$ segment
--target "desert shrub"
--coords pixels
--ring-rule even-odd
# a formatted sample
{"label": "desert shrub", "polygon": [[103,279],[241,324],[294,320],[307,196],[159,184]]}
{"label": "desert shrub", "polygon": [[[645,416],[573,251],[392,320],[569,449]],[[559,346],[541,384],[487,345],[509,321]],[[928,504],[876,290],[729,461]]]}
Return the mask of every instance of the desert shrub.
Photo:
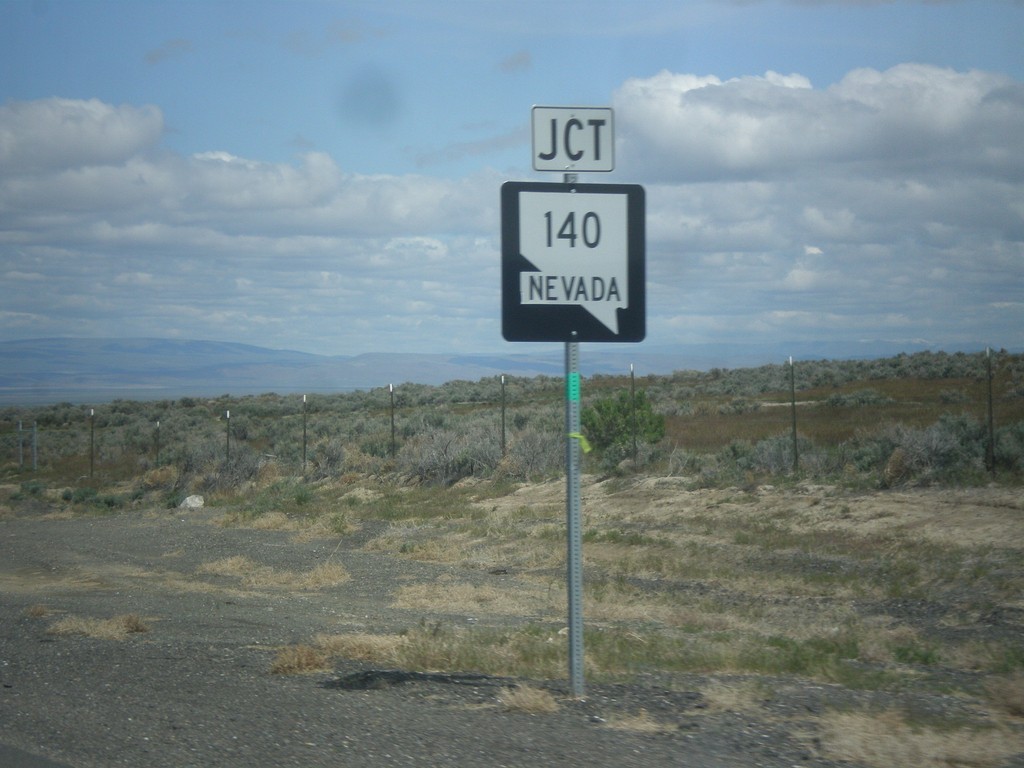
{"label": "desert shrub", "polygon": [[759,410],[761,406],[761,402],[745,399],[747,398],[732,398],[728,403],[718,406],[717,411],[720,414],[741,414],[755,412]]}
{"label": "desert shrub", "polygon": [[473,474],[475,463],[464,436],[445,430],[437,430],[422,433],[402,446],[397,458],[397,466],[400,473],[427,483],[447,485]]}
{"label": "desert shrub", "polygon": [[799,438],[799,471],[806,476],[821,478],[839,475],[848,470],[850,464],[845,445],[823,448],[815,445],[809,441],[805,443],[803,438]]}
{"label": "desert shrub", "polygon": [[[829,450],[800,444],[800,468],[803,473],[829,471],[842,463],[845,477],[882,477],[888,465],[893,482],[974,482],[987,445],[977,430],[955,430],[951,423],[924,428],[940,403],[982,416],[986,362],[984,353],[927,353],[873,360],[811,361],[746,369],[676,372],[668,376],[647,376],[639,399],[648,401],[653,413],[675,417],[700,416],[719,433],[705,444],[719,446],[740,435],[757,440],[774,430],[769,409],[757,410],[759,401],[788,399],[791,372],[798,388],[875,386],[843,394],[837,389],[826,402],[846,413],[810,412],[803,428]],[[176,496],[201,482],[230,484],[252,473],[241,467],[224,467],[225,411],[231,409],[232,454],[272,455],[283,471],[293,473],[301,461],[303,410],[300,397],[265,394],[260,396],[199,398],[146,402],[118,401],[97,405],[91,421],[88,407],[69,403],[0,409],[0,455],[13,475],[30,459],[31,423],[39,422],[38,468],[59,485],[73,485],[89,471],[90,427],[95,423],[95,475],[108,483],[170,465],[178,468],[177,478],[149,477],[142,487]],[[403,383],[395,391],[399,445],[416,441],[409,454],[429,448],[425,434],[440,431],[455,435],[473,475],[499,473],[511,477],[538,477],[562,471],[564,458],[563,399],[565,382],[561,376],[506,377],[508,456],[501,458],[498,415],[502,392],[499,377],[491,376],[477,382],[453,381],[437,387]],[[394,468],[389,420],[389,391],[386,387],[366,391],[313,395],[306,408],[314,476],[328,477],[341,471],[376,473]],[[1010,473],[1024,473],[1024,451],[1019,398],[1024,392],[1024,356],[999,352],[994,360],[997,427],[994,468]],[[696,458],[683,453],[665,457],[669,471],[715,477],[715,483],[736,481],[738,472],[774,474],[789,465],[787,437]],[[628,380],[623,375],[594,375],[593,399],[612,394],[612,438],[608,443],[586,431],[598,451],[585,459],[584,466],[612,468],[633,454]],[[849,435],[859,426],[872,421],[873,405],[907,426]],[[638,453],[644,464],[656,458],[660,441],[638,435]],[[819,400],[828,395],[815,392],[808,399]],[[156,451],[156,421],[161,423]],[[930,386],[926,380],[949,379]],[[735,415],[752,414],[749,422]]]}
{"label": "desert shrub", "polygon": [[42,495],[46,487],[45,484],[37,480],[29,480],[20,483],[20,490],[19,494],[21,498],[30,497],[38,497]]}
{"label": "desert shrub", "polygon": [[645,392],[639,390],[633,398],[630,392],[620,392],[616,396],[598,399],[591,405],[583,409],[581,416],[581,425],[593,447],[600,454],[621,455],[619,460],[632,455],[632,443],[634,435],[634,412],[635,416],[635,435],[638,442],[655,443],[663,439],[665,428],[664,416],[655,412]]}
{"label": "desert shrub", "polygon": [[97,498],[98,492],[95,488],[86,486],[73,489],[65,489],[62,493],[62,499],[67,502],[74,504],[90,503]]}
{"label": "desert shrub", "polygon": [[[755,444],[753,453],[749,459],[749,468],[753,470],[771,475],[778,475],[788,473],[793,468],[793,442],[791,433],[776,435],[759,441]],[[798,454],[804,461],[812,452],[813,446],[809,440],[798,436],[797,443]]]}
{"label": "desert shrub", "polygon": [[410,437],[421,432],[451,428],[452,420],[447,408],[432,406],[425,407],[414,414],[404,419],[401,432],[406,437]]}
{"label": "desert shrub", "polygon": [[826,405],[832,407],[857,407],[871,405],[882,405],[892,403],[892,399],[882,394],[876,390],[868,388],[854,391],[849,393],[835,393],[829,396],[826,401]]}
{"label": "desert shrub", "polygon": [[667,471],[670,476],[675,476],[693,474],[699,473],[703,467],[706,461],[703,455],[676,446],[669,455],[667,461]]}
{"label": "desert shrub", "polygon": [[224,458],[224,443],[219,443],[215,446],[212,442],[202,441],[187,444],[180,450],[172,452],[168,458],[168,462],[176,464],[179,468],[181,475],[190,477],[199,475],[209,466]]}
{"label": "desert shrub", "polygon": [[156,490],[171,490],[176,487],[180,477],[180,472],[174,465],[163,465],[146,471],[142,479],[142,485],[145,490],[155,491]]}
{"label": "desert shrub", "polygon": [[996,466],[1013,471],[1019,471],[1024,470],[1024,422],[1020,422],[998,429],[995,434],[994,455]]}
{"label": "desert shrub", "polygon": [[111,510],[115,509],[119,509],[127,505],[127,501],[125,497],[118,494],[107,493],[97,495],[94,500],[94,505],[100,508]]}
{"label": "desert shrub", "polygon": [[693,402],[686,400],[677,400],[667,399],[657,403],[658,411],[666,416],[692,416],[695,412],[695,408]]}
{"label": "desert shrub", "polygon": [[103,510],[113,510],[123,508],[127,503],[126,497],[120,494],[108,493],[101,494],[95,487],[84,486],[79,488],[71,489],[65,489],[62,493],[62,500],[78,505],[86,505]]}
{"label": "desert shrub", "polygon": [[900,424],[888,425],[874,438],[864,439],[856,452],[858,468],[881,473],[883,485],[889,486],[911,481],[928,482],[944,481],[959,482],[976,480],[984,470],[986,435],[983,425],[968,416],[946,414],[933,424],[924,428],[915,428]]}
{"label": "desert shrub", "polygon": [[848,459],[848,464],[856,471],[862,473],[874,473],[882,471],[896,447],[894,431],[891,426],[876,434],[859,433],[851,440],[846,442],[840,447]]}
{"label": "desert shrub", "polygon": [[560,432],[544,431],[534,428],[527,428],[514,436],[509,442],[507,455],[500,464],[500,475],[515,480],[531,480],[551,476],[564,470],[565,456],[565,438]]}
{"label": "desert shrub", "polygon": [[[756,442],[745,440],[735,440],[714,454],[702,455],[676,451],[669,457],[670,471],[676,474],[696,474],[701,484],[707,486],[748,482],[761,476],[780,476],[789,474],[793,468],[793,444],[791,432],[777,434]],[[807,438],[798,435],[799,466],[802,470],[833,471],[837,460],[818,448]]]}
{"label": "desert shrub", "polygon": [[370,456],[381,458],[387,458],[391,456],[392,442],[390,433],[379,432],[368,436],[359,442],[359,447],[362,452]]}
{"label": "desert shrub", "polygon": [[733,440],[715,455],[717,462],[721,465],[728,467],[733,467],[739,470],[745,471],[753,468],[755,451],[753,444],[748,440]]}
{"label": "desert shrub", "polygon": [[201,490],[210,491],[236,489],[257,478],[264,462],[261,456],[246,445],[242,444],[233,447],[229,458],[223,459],[215,465],[208,467],[197,484]]}
{"label": "desert shrub", "polygon": [[320,438],[313,445],[307,456],[309,477],[313,480],[319,480],[337,476],[343,471],[346,456],[344,447],[339,439]]}
{"label": "desert shrub", "polygon": [[[467,451],[474,461],[474,473],[492,473],[498,467],[502,460],[500,435],[494,425],[484,422],[475,422],[467,428],[465,439]],[[507,447],[507,434],[506,436],[506,449]]]}
{"label": "desert shrub", "polygon": [[357,446],[348,446],[346,450],[345,463],[345,472],[351,472],[362,473],[368,475],[379,475],[384,472],[389,463],[387,459],[379,456],[369,454],[364,452]]}
{"label": "desert shrub", "polygon": [[[624,467],[628,466],[634,457],[632,445],[620,442],[616,442],[596,454],[595,458],[601,470],[607,473],[617,473]],[[654,452],[650,444],[637,440],[636,466],[642,466],[649,461]]]}
{"label": "desert shrub", "polygon": [[717,452],[705,454],[694,454],[684,453],[682,457],[676,457],[675,462],[680,462],[686,473],[696,475],[695,480],[700,487],[716,487],[743,482],[748,474],[752,472],[755,462],[755,446],[747,440],[734,440]]}

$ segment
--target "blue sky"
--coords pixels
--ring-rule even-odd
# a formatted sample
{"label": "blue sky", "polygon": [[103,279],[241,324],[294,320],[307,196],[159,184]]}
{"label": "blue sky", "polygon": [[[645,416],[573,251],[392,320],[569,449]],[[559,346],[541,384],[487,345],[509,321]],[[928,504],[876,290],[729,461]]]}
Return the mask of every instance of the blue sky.
{"label": "blue sky", "polygon": [[793,342],[894,340],[946,349],[1024,345],[1024,2],[600,2],[465,0],[442,2],[88,2],[0,0],[0,340],[50,336],[145,336],[214,339],[325,353],[526,351],[500,339],[500,187],[505,180],[559,180],[531,170],[530,109],[533,104],[610,106],[615,109],[616,171],[589,180],[643,184],[647,192],[648,344]]}

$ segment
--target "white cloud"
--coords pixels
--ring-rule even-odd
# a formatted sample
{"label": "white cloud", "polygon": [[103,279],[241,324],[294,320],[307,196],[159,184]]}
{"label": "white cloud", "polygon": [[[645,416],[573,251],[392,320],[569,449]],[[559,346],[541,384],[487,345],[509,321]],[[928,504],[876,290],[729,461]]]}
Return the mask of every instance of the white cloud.
{"label": "white cloud", "polygon": [[803,291],[818,287],[822,282],[822,275],[814,270],[801,267],[794,267],[786,276],[783,281],[783,285],[790,290]]}
{"label": "white cloud", "polygon": [[[805,338],[932,338],[951,344],[983,338],[1001,346],[1024,345],[1024,93],[1023,85],[1001,75],[905,64],[886,71],[856,70],[831,87],[815,88],[800,74],[736,78],[666,72],[625,82],[615,95],[618,176],[645,185],[647,196],[648,339],[654,343]],[[164,119],[159,109],[60,99],[0,106],[0,272],[8,283],[32,288],[5,294],[0,337],[74,334],[212,337],[338,354],[375,350],[488,350],[500,343],[499,187],[504,178],[490,171],[461,179],[349,174],[326,153],[308,152],[287,163],[240,157],[215,147],[186,157],[160,147]]]}
{"label": "white cloud", "polygon": [[55,98],[30,102],[16,102],[0,105],[0,175],[5,176],[12,174],[60,168],[68,169],[86,166],[122,162],[156,145],[165,130],[161,110],[153,106],[136,107],[125,105],[116,107],[94,99],[85,101]]}
{"label": "white cloud", "polygon": [[[856,70],[825,90],[814,89],[801,75],[750,77],[727,80],[663,72],[651,78],[628,80],[614,95],[618,126],[622,128],[618,158],[623,168],[664,179],[760,178],[861,170],[855,164],[865,164],[874,174],[890,176],[952,162],[1003,174],[1024,172],[1015,136],[1024,114],[1024,87],[1005,76],[977,71],[962,73],[929,65],[903,64],[882,72],[868,69]],[[999,169],[995,158],[1011,163]]]}
{"label": "white cloud", "polygon": [[117,274],[114,278],[114,282],[119,285],[144,286],[152,285],[154,281],[154,277],[152,274],[143,272],[133,272],[129,273],[123,273]]}
{"label": "white cloud", "polygon": [[[64,106],[78,120],[90,116],[95,122],[80,138],[81,151],[67,156],[52,155],[45,163],[16,162],[0,167],[0,205],[5,225],[0,234],[0,268],[11,277],[46,276],[31,294],[13,295],[0,334],[26,335],[26,319],[47,315],[35,332],[63,333],[123,334],[127,326],[140,335],[210,336],[221,329],[252,343],[271,343],[270,334],[286,333],[296,347],[309,348],[320,333],[332,332],[331,351],[342,352],[377,344],[371,336],[340,319],[351,315],[377,317],[382,302],[394,304],[396,314],[425,303],[411,294],[404,280],[452,276],[469,255],[479,253],[478,239],[486,231],[497,231],[498,180],[490,177],[449,181],[418,177],[369,177],[344,174],[329,156],[311,152],[291,164],[259,162],[214,149],[185,158],[168,152],[105,153],[84,146],[88,137],[102,133],[107,110],[61,101],[45,105],[51,110]],[[21,135],[34,129],[8,111],[0,125],[12,153],[30,145]],[[482,293],[484,282],[496,276],[475,268],[459,277],[462,285]],[[466,331],[451,326],[447,338],[457,342]]]}
{"label": "white cloud", "polygon": [[[634,177],[655,176],[660,182],[648,186],[649,274],[658,286],[650,328],[675,327],[679,303],[689,306],[688,319],[707,337],[734,338],[738,329],[772,338],[809,335],[817,321],[821,338],[856,331],[859,336],[906,337],[916,322],[920,336],[960,343],[998,335],[1017,345],[1024,343],[1019,309],[1000,313],[987,305],[990,298],[1024,298],[1024,144],[1024,86],[999,74],[954,71],[920,65],[903,65],[884,72],[857,69],[832,87],[816,90],[798,76],[783,88],[773,76],[726,81],[667,73],[625,83],[615,96],[620,167]],[[697,312],[729,318],[725,325],[695,321]]]}
{"label": "white cloud", "polygon": [[45,280],[46,276],[39,272],[24,272],[12,270],[4,273],[3,278],[5,282],[16,282],[20,281],[29,282],[40,282]]}

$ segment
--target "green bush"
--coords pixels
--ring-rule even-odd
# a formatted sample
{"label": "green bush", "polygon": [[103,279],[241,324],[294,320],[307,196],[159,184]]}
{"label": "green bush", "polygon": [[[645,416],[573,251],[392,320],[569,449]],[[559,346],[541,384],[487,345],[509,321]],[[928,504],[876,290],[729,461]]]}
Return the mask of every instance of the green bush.
{"label": "green bush", "polygon": [[[594,449],[600,453],[616,448],[619,452],[628,447],[631,452],[634,433],[638,442],[657,443],[665,434],[665,416],[655,413],[645,393],[641,390],[633,398],[629,392],[620,392],[616,396],[599,399],[581,412],[581,425]],[[634,428],[634,411],[635,415],[635,433]]]}
{"label": "green bush", "polygon": [[1024,470],[1024,421],[998,429],[995,434],[995,441],[994,450],[996,466],[1014,471]]}
{"label": "green bush", "polygon": [[62,494],[62,499],[74,504],[89,503],[93,502],[99,494],[95,488],[87,486],[73,489],[65,489]]}
{"label": "green bush", "polygon": [[19,502],[31,498],[38,498],[41,496],[45,486],[35,481],[21,482],[19,490],[12,492],[7,499],[12,502]]}

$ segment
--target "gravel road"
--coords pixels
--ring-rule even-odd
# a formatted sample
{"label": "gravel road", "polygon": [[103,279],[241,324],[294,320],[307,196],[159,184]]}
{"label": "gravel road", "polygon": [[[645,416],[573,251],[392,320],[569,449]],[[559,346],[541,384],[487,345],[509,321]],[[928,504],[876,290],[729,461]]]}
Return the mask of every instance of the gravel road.
{"label": "gravel road", "polygon": [[[441,578],[449,569],[362,550],[360,538],[300,541],[287,532],[227,528],[214,524],[212,512],[163,511],[79,517],[12,514],[0,518],[0,758],[25,759],[23,752],[73,768],[117,766],[182,767],[357,766],[485,767],[566,764],[597,766],[786,766],[853,766],[820,758],[800,724],[836,698],[858,693],[783,680],[756,716],[738,711],[707,711],[699,678],[641,681],[633,685],[588,685],[584,702],[569,699],[564,681],[529,681],[554,693],[559,709],[547,715],[504,710],[498,697],[515,680],[382,676],[366,689],[337,686],[343,675],[372,671],[364,664],[343,662],[329,674],[271,675],[271,661],[281,646],[307,642],[317,633],[396,631],[423,621],[487,621],[486,617],[428,616],[391,607],[389,597],[399,584]],[[242,554],[260,563],[300,571],[334,558],[353,576],[347,583],[321,590],[240,589],[235,581],[202,571],[203,564]],[[118,640],[52,633],[53,624],[64,616],[107,618],[132,613],[141,617],[150,630]],[[612,727],[629,719],[660,722],[660,728]]]}

